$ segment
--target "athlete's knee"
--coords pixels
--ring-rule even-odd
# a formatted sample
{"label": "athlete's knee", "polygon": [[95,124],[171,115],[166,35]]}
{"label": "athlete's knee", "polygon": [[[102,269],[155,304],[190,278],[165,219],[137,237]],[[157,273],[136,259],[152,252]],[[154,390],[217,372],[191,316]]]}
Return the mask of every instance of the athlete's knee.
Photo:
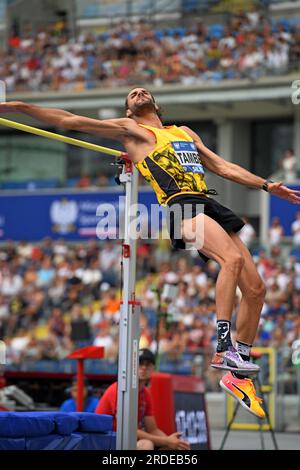
{"label": "athlete's knee", "polygon": [[137,450],[154,450],[154,444],[148,439],[141,439],[137,441]]}
{"label": "athlete's knee", "polygon": [[235,273],[240,273],[245,263],[242,255],[239,251],[235,251],[227,254],[225,260],[224,266]]}

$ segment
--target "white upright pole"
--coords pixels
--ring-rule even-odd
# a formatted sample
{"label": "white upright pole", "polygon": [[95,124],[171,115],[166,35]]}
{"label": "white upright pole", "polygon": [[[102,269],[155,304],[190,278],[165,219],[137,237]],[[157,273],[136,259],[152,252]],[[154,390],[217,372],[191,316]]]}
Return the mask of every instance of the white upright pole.
{"label": "white upright pole", "polygon": [[137,214],[132,214],[132,206],[137,203],[138,197],[138,173],[135,167],[130,162],[126,162],[123,167],[123,171],[120,177],[120,182],[125,185],[125,225],[123,251],[122,255],[123,263],[123,299],[121,311],[119,330],[119,350],[118,373],[118,391],[117,414],[117,450],[135,450],[137,441],[138,396],[138,364],[140,305],[135,299],[136,265],[136,239],[130,236],[130,221]]}

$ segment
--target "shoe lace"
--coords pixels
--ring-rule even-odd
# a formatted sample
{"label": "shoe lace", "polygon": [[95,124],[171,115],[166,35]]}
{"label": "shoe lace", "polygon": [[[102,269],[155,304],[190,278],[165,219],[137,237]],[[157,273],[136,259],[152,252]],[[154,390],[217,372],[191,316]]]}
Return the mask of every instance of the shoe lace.
{"label": "shoe lace", "polygon": [[254,396],[255,400],[257,400],[259,404],[262,404],[263,403],[263,399],[261,397],[257,396],[255,388],[253,383],[251,379],[249,379],[249,385],[250,383],[251,390]]}

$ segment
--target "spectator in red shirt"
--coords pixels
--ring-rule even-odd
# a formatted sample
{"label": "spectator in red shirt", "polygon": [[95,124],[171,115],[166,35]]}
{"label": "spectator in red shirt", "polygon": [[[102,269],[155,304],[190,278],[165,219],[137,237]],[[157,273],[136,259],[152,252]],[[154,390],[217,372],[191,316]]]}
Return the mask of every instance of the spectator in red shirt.
{"label": "spectator in red shirt", "polygon": [[[156,447],[166,449],[189,450],[190,448],[188,443],[180,439],[180,433],[175,433],[168,436],[157,427],[155,417],[153,416],[152,401],[150,393],[146,386],[149,381],[155,365],[155,358],[152,352],[148,349],[141,349],[139,355],[139,385],[138,408],[137,450],[152,450]],[[116,430],[117,402],[117,381],[108,387],[101,399],[94,413],[112,415],[114,419],[113,422],[113,429]]]}

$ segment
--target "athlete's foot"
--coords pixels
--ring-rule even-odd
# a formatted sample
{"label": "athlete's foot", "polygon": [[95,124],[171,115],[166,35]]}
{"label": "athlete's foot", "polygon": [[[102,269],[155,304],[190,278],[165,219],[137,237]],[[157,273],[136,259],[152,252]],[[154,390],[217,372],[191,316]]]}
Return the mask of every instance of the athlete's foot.
{"label": "athlete's foot", "polygon": [[239,373],[251,374],[255,374],[259,372],[260,368],[258,365],[251,363],[253,362],[243,360],[239,353],[235,349],[232,345],[228,350],[221,352],[216,352],[211,362],[211,366],[218,369],[227,370]]}
{"label": "athlete's foot", "polygon": [[265,418],[265,412],[261,405],[262,405],[262,399],[256,395],[255,387],[251,379],[247,378],[241,379],[234,377],[232,373],[229,372],[223,376],[219,383],[220,383],[221,388],[231,395],[248,411],[254,415],[262,419]]}

